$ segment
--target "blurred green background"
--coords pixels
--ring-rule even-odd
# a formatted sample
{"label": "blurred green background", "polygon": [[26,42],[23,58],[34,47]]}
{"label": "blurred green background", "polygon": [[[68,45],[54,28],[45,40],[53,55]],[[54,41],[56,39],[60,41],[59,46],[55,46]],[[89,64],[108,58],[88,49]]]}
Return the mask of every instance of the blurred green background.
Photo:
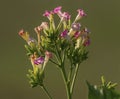
{"label": "blurred green background", "polygon": [[[120,72],[120,0],[0,0],[0,64],[0,99],[47,99],[47,98],[43,91],[39,88],[33,88],[35,89],[30,88],[26,75],[27,71],[31,66],[27,58],[26,53],[24,47],[25,42],[18,36],[18,31],[23,28],[31,33],[31,35],[35,36],[34,27],[39,26],[42,21],[46,21],[48,19],[44,19],[42,15],[46,9],[50,10],[60,5],[63,6],[63,11],[69,11],[73,18],[73,20],[77,13],[76,10],[80,8],[84,9],[88,16],[81,21],[82,24],[88,27],[91,32],[91,45],[89,48],[90,53],[89,54],[89,59],[81,65],[76,83],[74,95],[73,94],[74,99],[87,99],[87,87],[84,80],[87,80],[94,84],[100,84],[100,75],[104,75],[107,79],[118,83],[117,90],[120,90],[120,76],[119,78]],[[46,75],[45,82],[55,99],[65,99],[66,95],[64,85],[60,73],[54,65],[53,67],[51,63],[46,69]]]}

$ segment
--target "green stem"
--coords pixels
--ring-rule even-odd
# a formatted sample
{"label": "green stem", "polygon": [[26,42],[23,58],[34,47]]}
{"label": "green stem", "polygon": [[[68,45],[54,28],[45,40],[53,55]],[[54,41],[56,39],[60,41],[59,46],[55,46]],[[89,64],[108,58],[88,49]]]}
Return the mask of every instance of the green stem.
{"label": "green stem", "polygon": [[70,70],[68,76],[68,82],[71,82],[72,75],[73,71],[73,67],[71,65]]}
{"label": "green stem", "polygon": [[51,59],[50,60],[51,62],[58,66],[60,66],[60,65]]}
{"label": "green stem", "polygon": [[66,72],[64,66],[62,66],[61,71],[64,82],[66,89],[67,95],[67,99],[72,99],[70,91],[70,84],[67,80],[67,77]]}
{"label": "green stem", "polygon": [[70,93],[73,94],[73,90],[75,85],[76,78],[78,73],[79,68],[79,64],[77,64],[75,70],[72,81],[70,89]]}
{"label": "green stem", "polygon": [[53,99],[49,93],[47,89],[43,84],[41,87],[44,91],[48,97],[49,99]]}
{"label": "green stem", "polygon": [[[62,62],[61,56],[57,46],[57,44],[55,40],[55,49],[56,49],[56,53],[57,55],[56,56],[58,56],[58,57],[56,57],[58,59],[59,56],[60,61]],[[59,60],[58,60],[59,61]]]}

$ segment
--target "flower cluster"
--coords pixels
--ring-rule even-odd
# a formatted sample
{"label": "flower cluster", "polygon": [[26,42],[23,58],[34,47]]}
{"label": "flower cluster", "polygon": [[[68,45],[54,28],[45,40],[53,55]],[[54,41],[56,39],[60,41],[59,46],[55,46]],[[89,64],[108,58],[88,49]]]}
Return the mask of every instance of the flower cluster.
{"label": "flower cluster", "polygon": [[[33,67],[33,70],[29,70],[29,72],[28,76],[30,79],[30,83],[32,87],[34,87],[38,85],[43,85],[44,75],[44,71],[46,66],[49,61],[55,64],[55,65],[63,70],[64,70],[66,64],[66,60],[69,61],[70,65],[70,69],[72,72],[71,68],[73,68],[73,69],[80,65],[80,63],[87,59],[88,52],[86,49],[90,44],[90,34],[87,28],[82,26],[79,21],[82,18],[86,16],[86,12],[85,14],[84,10],[80,9],[77,10],[78,14],[77,13],[76,17],[72,23],[71,19],[71,15],[67,12],[63,12],[61,6],[55,8],[51,11],[47,11],[47,9],[43,15],[45,17],[47,17],[49,22],[42,22],[41,25],[38,26],[34,28],[35,31],[37,35],[37,40],[31,37],[30,37],[29,33],[23,30],[24,29],[20,30],[19,35],[27,42],[27,46],[26,44],[25,47],[27,51],[27,55],[29,56],[31,63]],[[60,20],[58,24],[56,22],[55,24],[54,16],[57,15]],[[70,76],[68,80],[71,81],[72,77]],[[71,84],[71,91],[73,88],[73,84]],[[66,81],[67,83],[67,79],[65,79]]]}

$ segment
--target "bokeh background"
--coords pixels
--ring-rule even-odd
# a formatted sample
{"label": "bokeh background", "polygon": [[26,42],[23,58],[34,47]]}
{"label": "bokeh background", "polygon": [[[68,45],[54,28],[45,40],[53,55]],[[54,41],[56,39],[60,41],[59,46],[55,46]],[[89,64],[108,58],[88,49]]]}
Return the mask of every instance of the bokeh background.
{"label": "bokeh background", "polygon": [[[117,90],[120,90],[120,76],[119,78],[120,72],[120,0],[0,0],[0,99],[47,99],[47,98],[43,91],[38,87],[33,89],[29,87],[28,81],[26,75],[27,71],[31,66],[27,58],[26,53],[24,46],[25,42],[18,36],[18,31],[23,28],[31,33],[31,35],[35,36],[34,27],[38,26],[43,20],[45,21],[48,19],[43,18],[42,14],[43,14],[45,10],[49,10],[60,5],[63,6],[63,11],[68,11],[72,15],[72,19],[74,19],[77,13],[76,10],[80,8],[84,9],[88,16],[80,21],[82,24],[88,27],[91,32],[91,45],[89,48],[89,59],[81,65],[76,83],[74,95],[73,94],[74,99],[87,99],[87,88],[85,80],[87,80],[94,84],[100,84],[100,75],[104,75],[108,81],[110,80],[118,83]],[[54,65],[50,64],[46,69],[46,75],[45,82],[55,99],[66,99],[66,95],[64,85],[60,73]]]}

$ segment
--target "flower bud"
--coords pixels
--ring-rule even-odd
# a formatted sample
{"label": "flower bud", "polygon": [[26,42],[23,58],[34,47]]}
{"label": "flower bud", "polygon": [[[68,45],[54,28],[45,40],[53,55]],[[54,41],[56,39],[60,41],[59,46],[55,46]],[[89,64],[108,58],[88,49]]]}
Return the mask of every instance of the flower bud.
{"label": "flower bud", "polygon": [[89,46],[90,45],[90,41],[89,37],[85,39],[83,43],[84,46]]}
{"label": "flower bud", "polygon": [[48,22],[42,22],[42,24],[40,25],[42,29],[47,30],[49,30]]}
{"label": "flower bud", "polygon": [[41,34],[39,33],[44,29],[40,26],[38,26],[34,28],[34,29],[37,34]]}
{"label": "flower bud", "polygon": [[18,34],[26,41],[28,41],[30,37],[28,32],[26,32],[22,29],[23,30],[20,30]]}

